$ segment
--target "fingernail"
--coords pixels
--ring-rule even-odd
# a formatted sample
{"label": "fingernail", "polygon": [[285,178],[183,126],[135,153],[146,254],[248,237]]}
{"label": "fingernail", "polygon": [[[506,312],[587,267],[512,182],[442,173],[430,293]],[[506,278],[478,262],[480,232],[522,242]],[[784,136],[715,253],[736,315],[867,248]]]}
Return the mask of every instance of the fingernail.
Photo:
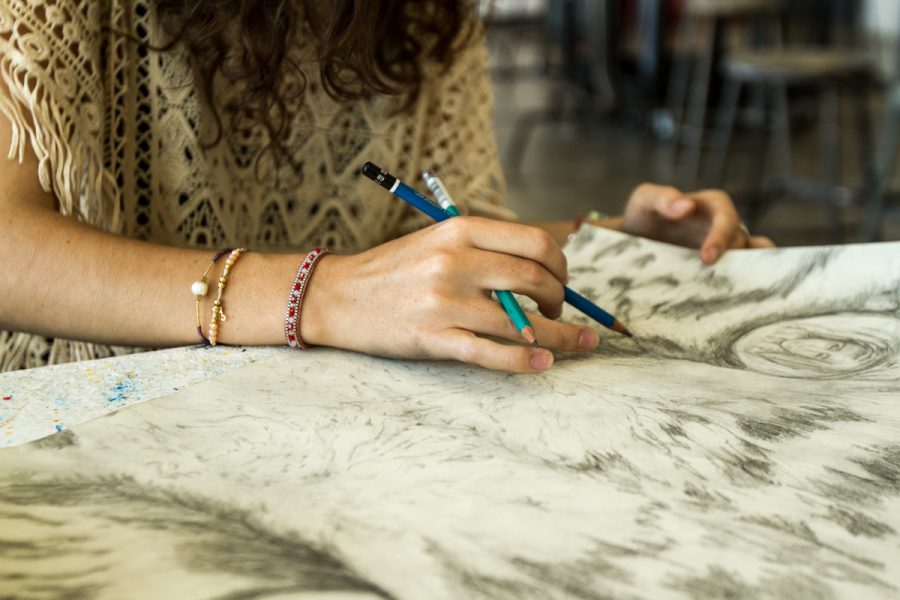
{"label": "fingernail", "polygon": [[590,329],[584,329],[579,333],[578,348],[581,350],[589,350],[595,348],[599,342],[599,337],[597,333]]}
{"label": "fingernail", "polygon": [[720,249],[716,246],[710,246],[706,252],[706,259],[707,263],[712,263],[716,261],[720,255]]}
{"label": "fingernail", "polygon": [[683,214],[690,210],[693,206],[693,202],[688,199],[683,198],[677,200],[670,205],[670,212],[674,214],[679,215]]}
{"label": "fingernail", "polygon": [[551,366],[553,362],[553,355],[548,351],[539,351],[532,354],[530,361],[530,364],[533,369],[540,371],[545,370]]}

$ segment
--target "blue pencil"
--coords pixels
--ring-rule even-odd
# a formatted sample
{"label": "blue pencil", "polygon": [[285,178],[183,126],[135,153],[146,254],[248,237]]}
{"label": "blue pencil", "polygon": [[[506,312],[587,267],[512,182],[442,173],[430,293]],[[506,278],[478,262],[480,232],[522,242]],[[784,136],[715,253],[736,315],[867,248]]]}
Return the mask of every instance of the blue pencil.
{"label": "blue pencil", "polygon": [[[366,162],[362,169],[363,174],[379,184],[437,221],[442,221],[454,216],[438,206],[398,179],[371,162]],[[612,315],[573,290],[566,286],[564,290],[564,300],[575,308],[606,327],[629,337],[633,337],[632,333]]]}
{"label": "blue pencil", "polygon": [[566,286],[564,289],[564,301],[598,322],[605,327],[629,337],[633,337],[632,333],[612,315],[601,308],[583,296]]}
{"label": "blue pencil", "polygon": [[[451,204],[450,208],[446,209],[439,207],[407,185],[371,162],[367,162],[362,168],[362,173],[394,194],[439,222],[460,214],[457,208]],[[509,291],[500,290],[496,292],[502,306],[521,335],[534,347],[539,347],[534,329],[524,312]]]}

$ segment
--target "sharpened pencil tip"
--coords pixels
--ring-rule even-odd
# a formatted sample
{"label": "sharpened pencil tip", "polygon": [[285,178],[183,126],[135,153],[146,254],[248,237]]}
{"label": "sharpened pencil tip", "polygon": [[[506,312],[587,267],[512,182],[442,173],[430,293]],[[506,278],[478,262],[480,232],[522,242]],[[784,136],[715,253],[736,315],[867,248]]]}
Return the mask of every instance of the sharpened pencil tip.
{"label": "sharpened pencil tip", "polygon": [[616,321],[613,327],[613,330],[622,334],[630,338],[634,337],[632,333],[623,325],[620,322]]}
{"label": "sharpened pencil tip", "polygon": [[526,326],[520,332],[523,337],[534,347],[539,347],[536,336],[534,330],[532,326]]}

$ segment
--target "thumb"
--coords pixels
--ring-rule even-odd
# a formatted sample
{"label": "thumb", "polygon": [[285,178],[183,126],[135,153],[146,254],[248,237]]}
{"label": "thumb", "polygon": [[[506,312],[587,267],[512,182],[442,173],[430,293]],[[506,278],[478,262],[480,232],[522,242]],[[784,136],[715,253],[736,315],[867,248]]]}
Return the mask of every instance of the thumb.
{"label": "thumb", "polygon": [[678,220],[682,219],[696,211],[697,205],[695,201],[683,196],[675,197],[663,197],[659,198],[655,206],[656,210],[660,215],[669,220]]}

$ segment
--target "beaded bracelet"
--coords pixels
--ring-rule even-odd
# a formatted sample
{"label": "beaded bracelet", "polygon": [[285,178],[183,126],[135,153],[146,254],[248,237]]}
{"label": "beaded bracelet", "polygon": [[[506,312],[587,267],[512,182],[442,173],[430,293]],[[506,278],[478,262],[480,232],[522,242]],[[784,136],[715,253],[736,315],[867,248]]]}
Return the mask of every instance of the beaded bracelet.
{"label": "beaded bracelet", "polygon": [[195,297],[197,332],[203,344],[209,344],[210,340],[203,334],[201,316],[201,304],[208,291],[207,277],[215,263],[224,255],[232,251],[232,248],[227,248],[216,252],[199,280],[192,283],[191,290]]}
{"label": "beaded bracelet", "polygon": [[285,323],[284,328],[285,336],[289,346],[296,349],[307,348],[300,335],[300,323],[302,304],[312,273],[319,260],[330,252],[325,248],[316,248],[305,256],[293,282],[285,314]]}
{"label": "beaded bracelet", "polygon": [[213,346],[217,346],[218,330],[219,322],[223,322],[227,320],[222,303],[222,298],[230,270],[244,251],[248,250],[245,247],[232,250],[226,262],[222,275],[219,279],[218,284],[217,295],[211,310],[211,318],[209,330],[209,344]]}

